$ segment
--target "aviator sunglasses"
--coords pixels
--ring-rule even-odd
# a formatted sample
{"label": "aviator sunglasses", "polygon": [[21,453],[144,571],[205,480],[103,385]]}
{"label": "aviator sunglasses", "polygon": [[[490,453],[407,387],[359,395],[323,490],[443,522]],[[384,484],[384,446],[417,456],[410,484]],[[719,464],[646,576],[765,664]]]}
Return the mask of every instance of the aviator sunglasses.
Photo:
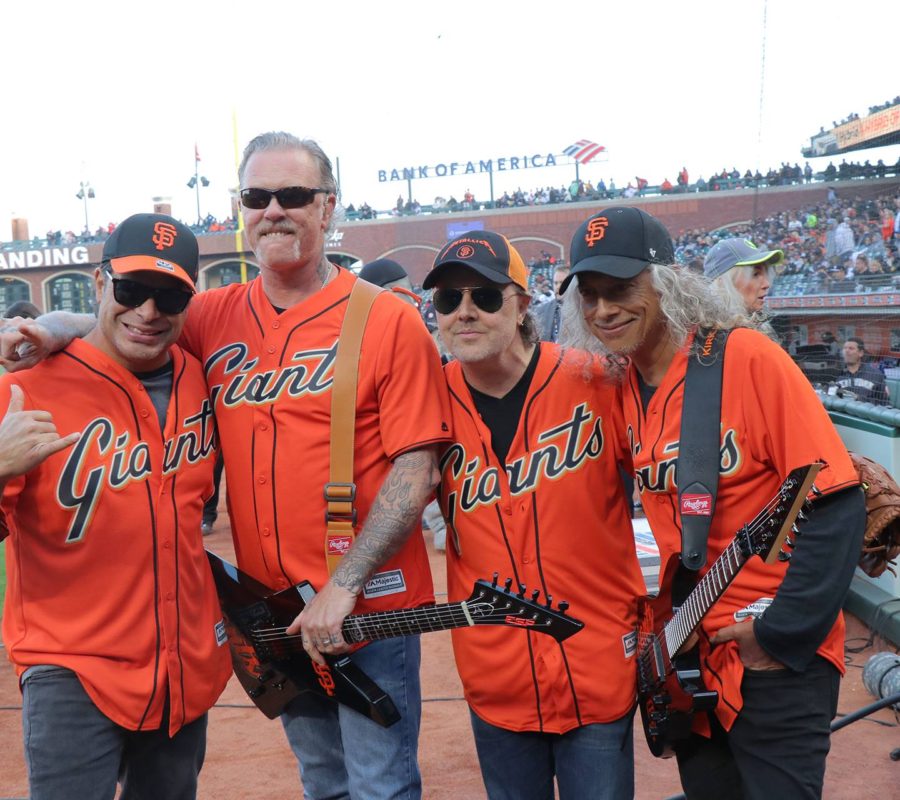
{"label": "aviator sunglasses", "polygon": [[506,300],[516,297],[518,293],[505,296],[500,288],[487,287],[438,288],[433,291],[432,300],[435,310],[439,313],[445,315],[452,313],[459,307],[466,292],[470,294],[472,301],[477,308],[487,313],[496,313],[501,309]]}
{"label": "aviator sunglasses", "polygon": [[240,196],[242,205],[248,209],[261,210],[267,209],[273,196],[283,209],[290,209],[301,208],[310,204],[318,193],[328,194],[329,190],[321,188],[309,188],[301,186],[292,186],[274,190],[270,190],[259,188],[248,188],[241,190]]}
{"label": "aviator sunglasses", "polygon": [[114,298],[117,303],[128,308],[137,308],[144,304],[146,300],[152,297],[158,310],[164,314],[179,314],[185,310],[193,296],[191,292],[175,288],[163,288],[153,287],[146,284],[114,276],[109,268],[103,268],[112,281]]}

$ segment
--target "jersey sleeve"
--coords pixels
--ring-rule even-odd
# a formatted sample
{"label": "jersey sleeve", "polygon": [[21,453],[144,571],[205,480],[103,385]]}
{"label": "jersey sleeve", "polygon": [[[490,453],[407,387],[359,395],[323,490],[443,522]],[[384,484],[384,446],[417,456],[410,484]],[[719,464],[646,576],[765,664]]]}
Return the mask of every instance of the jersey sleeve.
{"label": "jersey sleeve", "polygon": [[732,334],[726,356],[727,370],[733,339],[736,350],[730,364],[739,371],[731,374],[731,380],[739,387],[744,383],[745,400],[743,404],[744,422],[750,444],[759,460],[770,463],[783,479],[794,468],[815,462],[822,462],[824,466],[816,478],[816,487],[825,494],[858,484],[858,480],[844,445],[820,400],[807,379],[786,353],[775,343],[758,333],[740,330]]}
{"label": "jersey sleeve", "polygon": [[386,294],[377,300],[370,323],[372,333],[380,338],[375,363],[379,411],[379,428],[384,451],[391,460],[405,452],[449,441],[451,436],[448,392],[438,351],[419,315],[412,306]]}
{"label": "jersey sleeve", "polygon": [[208,291],[199,293],[193,297],[188,307],[188,313],[178,343],[184,350],[199,360],[202,354],[203,310],[209,301],[211,295]]}

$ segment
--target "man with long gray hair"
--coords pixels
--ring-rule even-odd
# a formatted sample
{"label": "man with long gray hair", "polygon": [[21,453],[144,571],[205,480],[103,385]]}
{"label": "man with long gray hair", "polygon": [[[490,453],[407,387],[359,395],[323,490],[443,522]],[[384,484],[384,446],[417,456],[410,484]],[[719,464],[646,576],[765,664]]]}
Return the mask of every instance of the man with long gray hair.
{"label": "man with long gray hair", "polygon": [[[816,480],[819,495],[790,562],[769,566],[756,557],[749,560],[700,625],[697,645],[705,685],[719,694],[715,711],[697,713],[691,735],[675,749],[687,798],[818,798],[821,790],[843,659],[844,627],[840,609],[858,557],[865,515],[862,494],[845,448],[806,378],[776,343],[752,328],[743,306],[714,291],[703,277],[675,266],[670,235],[657,219],[634,207],[612,207],[595,214],[578,228],[571,246],[571,269],[564,309],[563,340],[605,352],[622,382],[620,399],[642,502],[665,564],[681,550],[681,508],[678,502],[677,470],[682,415],[693,410],[683,407],[687,361],[698,357],[710,329],[728,329],[722,380],[719,483],[702,575],[793,469],[815,462],[824,464]],[[672,592],[672,582],[666,575],[660,592]]]}

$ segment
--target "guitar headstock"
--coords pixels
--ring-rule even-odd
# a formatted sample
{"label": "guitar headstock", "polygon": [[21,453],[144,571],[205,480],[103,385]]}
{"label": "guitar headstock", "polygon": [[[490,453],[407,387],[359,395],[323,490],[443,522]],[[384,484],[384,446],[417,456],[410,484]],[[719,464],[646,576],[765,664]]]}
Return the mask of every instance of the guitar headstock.
{"label": "guitar headstock", "polygon": [[548,634],[558,641],[562,641],[581,630],[584,623],[567,615],[568,602],[562,601],[553,609],[553,597],[547,596],[543,605],[540,601],[540,590],[534,590],[526,598],[526,587],[520,584],[518,594],[512,591],[512,579],[507,579],[503,587],[497,586],[498,574],[494,573],[492,582],[481,580],[476,581],[472,594],[466,602],[466,607],[474,625],[503,625],[522,628],[533,632]]}
{"label": "guitar headstock", "polygon": [[802,510],[810,492],[816,493],[813,483],[823,464],[815,463],[793,470],[784,481],[775,496],[758,516],[743,529],[740,544],[749,551],[747,555],[759,555],[768,565],[778,560],[789,560],[790,554],[780,552],[783,545],[793,547],[793,541],[787,538],[790,532],[799,533],[795,523],[798,519],[805,520]]}

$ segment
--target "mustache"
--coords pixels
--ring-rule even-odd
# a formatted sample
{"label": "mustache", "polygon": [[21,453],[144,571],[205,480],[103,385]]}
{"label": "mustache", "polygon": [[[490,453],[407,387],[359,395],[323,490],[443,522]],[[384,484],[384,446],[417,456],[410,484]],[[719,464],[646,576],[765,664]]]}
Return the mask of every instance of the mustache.
{"label": "mustache", "polygon": [[271,233],[282,233],[291,234],[296,232],[295,228],[292,225],[283,223],[277,223],[264,227],[260,227],[258,230],[258,235],[262,236]]}

